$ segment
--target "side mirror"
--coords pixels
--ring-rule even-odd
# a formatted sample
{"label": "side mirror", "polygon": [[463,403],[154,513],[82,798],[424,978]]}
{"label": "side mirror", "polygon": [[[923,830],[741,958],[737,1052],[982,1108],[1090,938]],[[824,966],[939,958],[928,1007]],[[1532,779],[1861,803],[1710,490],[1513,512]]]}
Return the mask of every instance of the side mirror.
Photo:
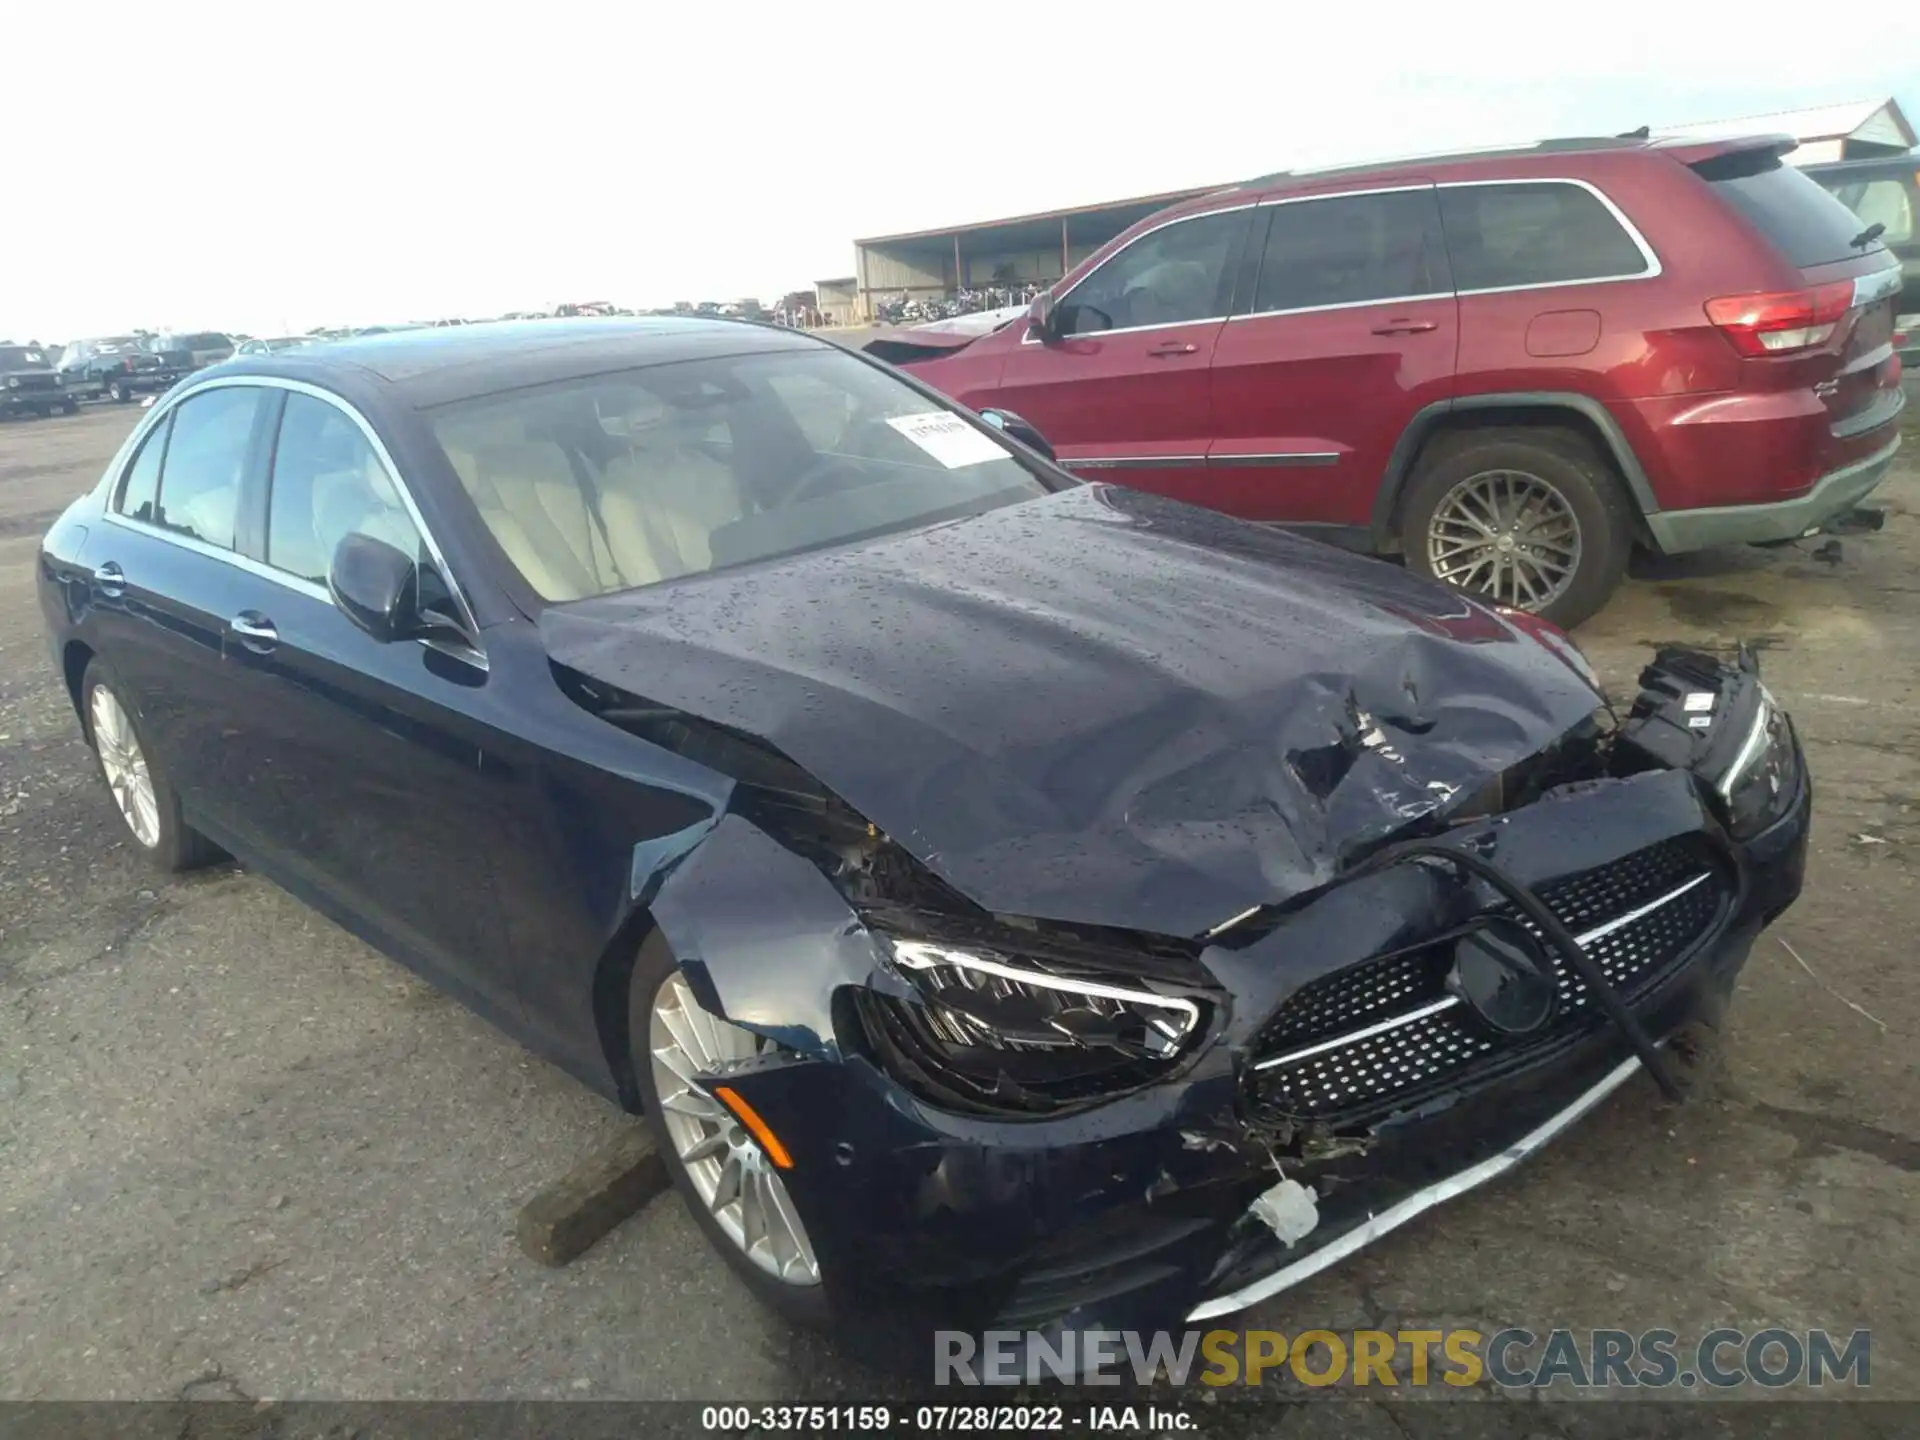
{"label": "side mirror", "polygon": [[1058,338],[1054,325],[1055,302],[1051,292],[1042,290],[1030,303],[1028,309],[1028,332],[1044,343]]}
{"label": "side mirror", "polygon": [[1001,408],[990,408],[979,412],[982,420],[1052,462],[1057,459],[1050,444],[1036,427],[1016,413]]}
{"label": "side mirror", "polygon": [[341,540],[330,563],[327,580],[329,591],[337,607],[358,627],[382,643],[411,638],[422,632],[418,568],[414,560],[393,545],[363,534],[353,533]]}

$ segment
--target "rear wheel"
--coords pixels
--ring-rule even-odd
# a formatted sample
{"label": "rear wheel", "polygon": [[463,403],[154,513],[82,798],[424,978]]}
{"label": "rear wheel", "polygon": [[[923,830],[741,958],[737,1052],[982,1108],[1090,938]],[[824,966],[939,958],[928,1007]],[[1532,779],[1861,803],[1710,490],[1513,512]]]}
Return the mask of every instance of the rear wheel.
{"label": "rear wheel", "polygon": [[78,410],[78,400],[70,398],[62,402],[61,409],[63,414],[69,416],[76,414]]}
{"label": "rear wheel", "polygon": [[768,1049],[769,1042],[706,1011],[693,995],[663,938],[655,933],[641,949],[630,985],[630,1034],[645,1110],[661,1153],[688,1208],[709,1241],[754,1293],[796,1322],[825,1327],[832,1319],[819,1264],[803,1220],[775,1162],[735,1115],[709,1093],[707,1082]]}
{"label": "rear wheel", "polygon": [[1632,540],[1631,516],[1618,479],[1581,436],[1566,431],[1508,429],[1473,433],[1441,440],[1428,450],[1411,482],[1404,507],[1402,539],[1409,568],[1462,589],[1487,602],[1532,612],[1563,626],[1577,625],[1602,608],[1623,575]]}
{"label": "rear wheel", "polygon": [[87,729],[103,777],[122,820],[138,851],[162,871],[175,872],[195,868],[218,858],[221,852],[205,837],[184,823],[177,794],[150,752],[119,686],[97,659],[89,663],[82,681],[82,700]]}
{"label": "rear wheel", "polygon": [[124,403],[132,399],[132,392],[122,380],[116,378],[109,383],[108,392],[111,399],[118,403]]}

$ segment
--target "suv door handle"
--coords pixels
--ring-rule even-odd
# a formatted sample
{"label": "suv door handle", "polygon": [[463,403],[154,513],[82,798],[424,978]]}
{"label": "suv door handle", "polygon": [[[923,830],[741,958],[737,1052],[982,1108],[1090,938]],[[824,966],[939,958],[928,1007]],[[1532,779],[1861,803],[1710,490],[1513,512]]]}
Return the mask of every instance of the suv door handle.
{"label": "suv door handle", "polygon": [[108,598],[118,598],[124,593],[125,585],[124,572],[118,563],[109,561],[97,566],[93,572],[94,582],[101,594]]}
{"label": "suv door handle", "polygon": [[1159,358],[1192,354],[1197,352],[1198,346],[1193,343],[1164,342],[1151,348],[1146,352],[1148,356]]}
{"label": "suv door handle", "polygon": [[1395,319],[1373,329],[1372,334],[1386,336],[1431,332],[1438,328],[1438,322],[1406,319]]}
{"label": "suv door handle", "polygon": [[232,631],[248,649],[261,654],[269,653],[276,647],[278,638],[277,630],[271,620],[256,611],[249,610],[241,612],[230,620],[229,625]]}

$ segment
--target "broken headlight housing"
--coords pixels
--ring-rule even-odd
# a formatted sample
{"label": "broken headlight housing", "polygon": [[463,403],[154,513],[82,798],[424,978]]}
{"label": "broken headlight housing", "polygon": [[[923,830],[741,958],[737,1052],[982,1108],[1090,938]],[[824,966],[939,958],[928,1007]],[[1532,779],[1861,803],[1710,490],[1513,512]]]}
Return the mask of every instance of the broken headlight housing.
{"label": "broken headlight housing", "polygon": [[863,992],[862,1007],[868,1033],[885,1064],[910,1088],[935,1103],[967,1109],[1044,1113],[1105,1099],[1162,1078],[1177,1065],[1207,1027],[1206,999],[1136,979],[1104,976],[1023,954],[1010,954],[976,945],[892,938],[893,969],[913,994],[910,998]]}
{"label": "broken headlight housing", "polygon": [[1779,819],[1793,800],[1798,776],[1798,760],[1791,721],[1763,684],[1756,686],[1754,713],[1731,763],[1714,786],[1726,809],[1729,829],[1736,838],[1749,839]]}

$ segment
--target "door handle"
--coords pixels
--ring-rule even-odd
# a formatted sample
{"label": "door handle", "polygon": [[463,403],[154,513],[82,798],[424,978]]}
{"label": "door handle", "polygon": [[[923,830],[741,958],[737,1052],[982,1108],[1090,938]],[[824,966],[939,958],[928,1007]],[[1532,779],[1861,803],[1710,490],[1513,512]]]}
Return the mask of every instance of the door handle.
{"label": "door handle", "polygon": [[97,566],[93,572],[94,582],[101,594],[108,598],[118,598],[124,593],[125,585],[124,572],[118,563],[109,561]]}
{"label": "door handle", "polygon": [[1438,321],[1419,321],[1407,319],[1395,319],[1373,329],[1372,334],[1387,336],[1430,332],[1438,329]]}
{"label": "door handle", "polygon": [[1198,346],[1193,343],[1164,342],[1151,348],[1146,352],[1149,356],[1159,358],[1193,354],[1197,352]]}
{"label": "door handle", "polygon": [[229,623],[230,629],[248,649],[261,654],[269,653],[276,647],[278,638],[277,630],[271,620],[256,611],[248,610],[234,616]]}

